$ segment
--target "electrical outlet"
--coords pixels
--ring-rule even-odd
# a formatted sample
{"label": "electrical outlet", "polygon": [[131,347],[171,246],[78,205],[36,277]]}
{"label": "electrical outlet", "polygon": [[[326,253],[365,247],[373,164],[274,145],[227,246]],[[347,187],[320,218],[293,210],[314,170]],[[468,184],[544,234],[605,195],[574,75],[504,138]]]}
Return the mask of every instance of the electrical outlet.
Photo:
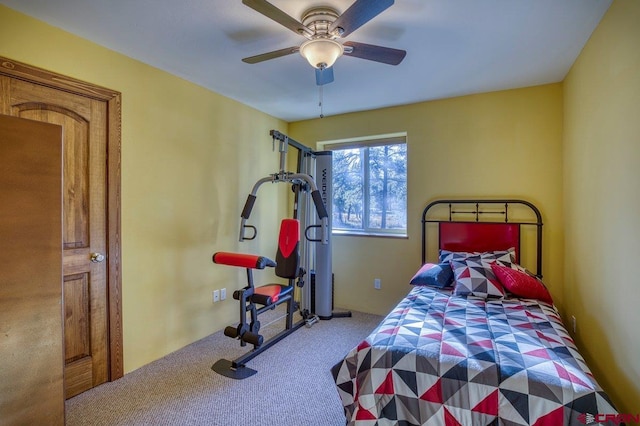
{"label": "electrical outlet", "polygon": [[219,290],[214,290],[213,293],[213,301],[214,303],[219,301],[220,299],[220,294]]}
{"label": "electrical outlet", "polygon": [[571,321],[573,333],[576,333],[577,326],[577,322],[576,317],[572,315],[571,317]]}
{"label": "electrical outlet", "polygon": [[220,291],[220,300],[225,300],[226,298],[226,288],[222,288]]}
{"label": "electrical outlet", "polygon": [[379,290],[380,288],[381,290],[381,280],[379,278],[375,278],[374,281],[374,288]]}

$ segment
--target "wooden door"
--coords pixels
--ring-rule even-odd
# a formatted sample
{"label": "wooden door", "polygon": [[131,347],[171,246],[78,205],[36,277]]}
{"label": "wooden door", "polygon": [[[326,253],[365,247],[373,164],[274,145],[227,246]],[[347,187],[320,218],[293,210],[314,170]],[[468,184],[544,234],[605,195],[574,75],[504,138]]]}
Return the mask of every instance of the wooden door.
{"label": "wooden door", "polygon": [[110,336],[110,332],[119,328],[119,311],[114,314],[110,309],[119,309],[119,287],[109,287],[109,274],[114,272],[114,260],[119,272],[119,249],[113,250],[118,241],[108,241],[108,235],[120,236],[109,229],[111,209],[119,207],[107,205],[111,194],[106,190],[113,179],[107,175],[107,165],[114,163],[107,158],[109,127],[108,102],[90,95],[74,93],[45,85],[38,81],[27,81],[17,78],[0,77],[2,92],[1,112],[13,116],[60,125],[63,130],[63,219],[62,223],[64,314],[64,372],[65,396],[69,398],[102,383],[122,376],[121,352],[114,354],[112,348],[121,348],[121,336]]}
{"label": "wooden door", "polygon": [[59,126],[0,115],[0,365],[0,425],[47,424],[52,425],[64,424],[62,317],[62,267],[61,232],[62,134]]}

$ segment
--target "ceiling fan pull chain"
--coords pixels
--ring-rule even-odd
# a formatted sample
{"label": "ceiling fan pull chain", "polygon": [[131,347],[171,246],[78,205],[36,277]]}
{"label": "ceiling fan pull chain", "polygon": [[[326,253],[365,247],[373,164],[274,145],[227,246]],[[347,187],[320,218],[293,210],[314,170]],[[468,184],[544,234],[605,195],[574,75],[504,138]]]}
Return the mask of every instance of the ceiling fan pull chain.
{"label": "ceiling fan pull chain", "polygon": [[319,87],[319,100],[320,114],[320,118],[324,118],[323,109],[323,87],[321,84]]}

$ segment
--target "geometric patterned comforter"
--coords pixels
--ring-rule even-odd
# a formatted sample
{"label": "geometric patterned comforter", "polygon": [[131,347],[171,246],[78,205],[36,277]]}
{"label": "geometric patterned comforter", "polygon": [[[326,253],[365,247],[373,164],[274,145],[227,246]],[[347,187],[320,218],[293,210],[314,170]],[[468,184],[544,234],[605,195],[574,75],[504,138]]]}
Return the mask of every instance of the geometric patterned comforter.
{"label": "geometric patterned comforter", "polygon": [[332,371],[349,425],[538,425],[543,426],[595,424],[590,422],[595,414],[617,413],[608,398],[597,384],[562,323],[554,306],[531,299],[506,298],[499,300],[452,296],[449,291],[417,285],[366,339],[349,353],[344,360],[334,366]]}

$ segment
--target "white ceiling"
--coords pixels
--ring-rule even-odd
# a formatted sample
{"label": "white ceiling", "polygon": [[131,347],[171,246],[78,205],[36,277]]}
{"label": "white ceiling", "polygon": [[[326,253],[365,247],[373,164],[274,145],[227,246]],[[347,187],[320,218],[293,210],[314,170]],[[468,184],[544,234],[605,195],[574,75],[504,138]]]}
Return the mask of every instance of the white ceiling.
{"label": "white ceiling", "polygon": [[[346,56],[339,58],[334,66],[335,82],[324,86],[324,116],[483,92],[536,85],[562,81],[584,45],[613,0],[396,0],[395,4],[346,38],[348,40],[407,50],[407,56],[399,66],[392,66]],[[319,117],[320,112],[314,70],[298,53],[253,65],[241,62],[241,58],[301,44],[305,39],[235,0],[0,0],[5,5],[99,44],[164,70],[287,121]],[[313,6],[328,5],[343,13],[354,0],[270,0],[272,4],[299,21],[303,12]]]}

